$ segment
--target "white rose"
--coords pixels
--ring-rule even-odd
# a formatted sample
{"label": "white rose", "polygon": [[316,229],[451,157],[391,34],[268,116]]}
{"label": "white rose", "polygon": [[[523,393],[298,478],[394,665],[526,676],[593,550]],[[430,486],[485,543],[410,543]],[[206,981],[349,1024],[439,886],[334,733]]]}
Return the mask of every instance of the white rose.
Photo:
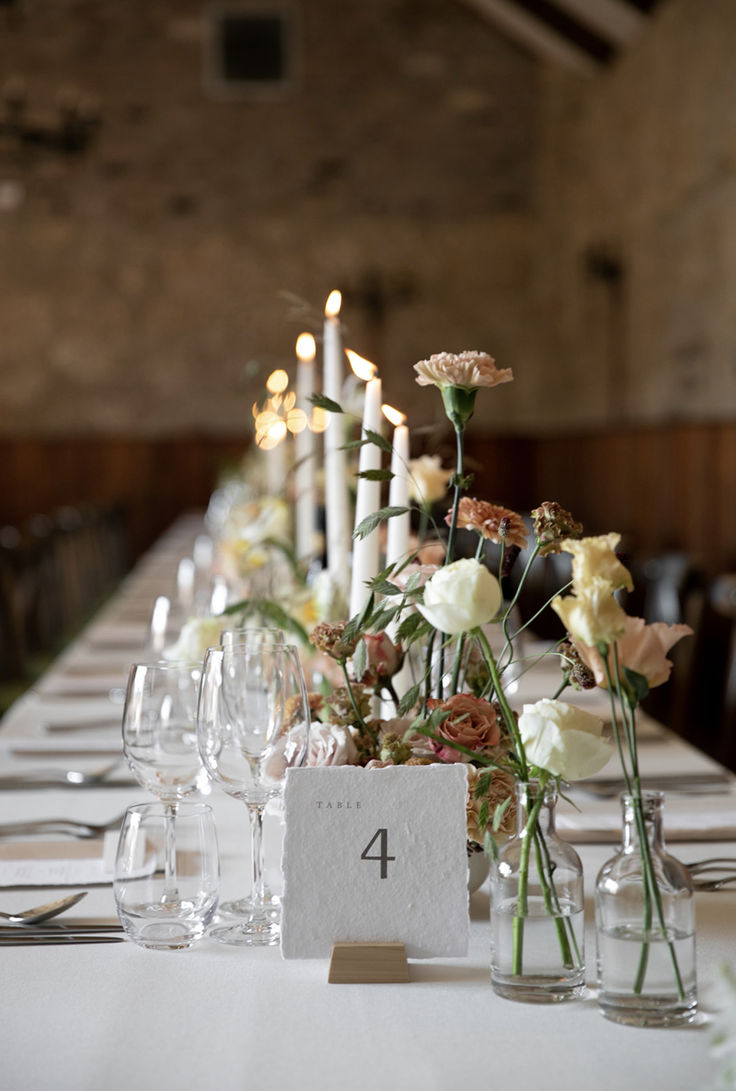
{"label": "white rose", "polygon": [[502,602],[502,595],[499,583],[487,568],[474,559],[461,559],[439,569],[425,584],[423,604],[417,603],[417,608],[429,623],[441,632],[454,635],[476,628],[488,622],[497,614]]}
{"label": "white rose", "polygon": [[524,705],[518,726],[528,762],[570,781],[590,776],[600,771],[607,763],[611,754],[611,744],[602,737],[603,720],[584,710],[553,699],[545,698],[532,705]]}
{"label": "white rose", "polygon": [[175,643],[166,647],[163,652],[163,657],[169,660],[178,660],[194,662],[202,660],[207,649],[220,643],[220,634],[222,629],[226,627],[226,621],[220,616],[213,617],[191,617],[184,624]]}
{"label": "white rose", "polygon": [[341,725],[317,722],[313,722],[310,726],[307,766],[316,766],[346,765],[353,764],[357,756],[357,748],[349,729]]}

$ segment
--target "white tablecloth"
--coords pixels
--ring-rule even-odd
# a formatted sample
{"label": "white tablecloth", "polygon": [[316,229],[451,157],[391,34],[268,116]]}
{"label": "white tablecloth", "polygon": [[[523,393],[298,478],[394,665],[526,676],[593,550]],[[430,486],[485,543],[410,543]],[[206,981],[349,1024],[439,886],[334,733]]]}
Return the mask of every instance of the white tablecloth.
{"label": "white tablecloth", "polygon": [[[471,943],[468,958],[411,962],[409,985],[328,985],[326,961],[283,961],[278,949],[235,949],[205,940],[190,951],[165,953],[145,951],[128,942],[85,946],[5,949],[1,954],[2,996],[0,1086],[8,1091],[176,1088],[281,1088],[430,1091],[491,1087],[648,1091],[652,1086],[693,1091],[714,1085],[717,1066],[710,1052],[708,1018],[719,961],[736,961],[736,891],[697,895],[697,959],[702,1014],[697,1026],[680,1030],[638,1030],[614,1025],[601,1017],[596,1007],[592,892],[598,867],[615,851],[611,844],[580,845],[585,868],[589,997],[561,1006],[522,1005],[498,998],[490,986],[488,896],[485,887],[471,897]],[[99,768],[120,752],[118,729],[102,727],[84,734],[97,746],[97,754],[64,752],[89,747],[78,733],[52,735],[58,753],[48,753],[50,735],[40,725],[51,720],[120,719],[121,705],[104,696],[59,694],[91,669],[120,687],[143,639],[153,596],[171,587],[175,562],[190,549],[198,522],[183,519],[140,564],[113,601],[27,696],[9,711],[0,730],[0,772],[49,766]],[[24,817],[62,816],[104,821],[147,797],[142,788],[134,787],[0,792],[0,823]],[[243,806],[213,790],[208,798],[215,810],[222,856],[223,898],[246,893],[249,879],[247,815]],[[714,763],[682,743],[654,738],[642,743],[642,763],[651,771],[712,768]],[[668,799],[666,822],[706,806],[731,823],[736,798],[725,795]],[[79,916],[115,916],[110,885],[95,886],[73,913]],[[60,891],[1,889],[0,910],[12,910],[38,903]],[[709,854],[703,841],[673,847],[684,861]],[[275,816],[267,828],[267,851],[273,865],[281,833]],[[735,840],[719,842],[718,854],[736,855]],[[615,802],[589,805],[610,811]]]}

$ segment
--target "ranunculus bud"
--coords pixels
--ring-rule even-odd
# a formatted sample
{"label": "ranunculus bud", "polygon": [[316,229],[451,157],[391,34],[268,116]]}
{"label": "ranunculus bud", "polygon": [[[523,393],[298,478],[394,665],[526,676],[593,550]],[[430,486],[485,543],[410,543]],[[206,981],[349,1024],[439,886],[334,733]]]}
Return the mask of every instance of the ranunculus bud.
{"label": "ranunculus bud", "polygon": [[363,638],[367,652],[367,669],[362,678],[357,678],[358,682],[366,682],[366,674],[371,675],[379,681],[384,681],[394,676],[399,670],[403,663],[404,656],[400,646],[396,645],[386,633],[376,634],[366,634]]}

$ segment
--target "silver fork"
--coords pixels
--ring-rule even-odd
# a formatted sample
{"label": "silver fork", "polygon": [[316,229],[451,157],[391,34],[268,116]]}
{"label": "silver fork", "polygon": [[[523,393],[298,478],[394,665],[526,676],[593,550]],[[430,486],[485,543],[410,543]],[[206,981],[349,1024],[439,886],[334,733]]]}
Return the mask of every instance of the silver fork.
{"label": "silver fork", "polygon": [[36,770],[0,777],[0,790],[62,786],[83,787],[90,787],[102,785],[111,773],[121,766],[122,762],[119,758],[113,763],[93,772],[84,772],[76,770],[60,770],[56,769]]}
{"label": "silver fork", "polygon": [[736,871],[736,857],[712,857],[688,863],[684,865],[692,874],[696,874],[701,871],[717,868],[723,870],[723,865],[732,866]]}
{"label": "silver fork", "polygon": [[94,823],[71,819],[55,818],[8,823],[0,825],[0,839],[9,837],[28,836],[35,834],[65,834],[82,839],[93,838],[120,827],[125,813],[124,812],[105,823]]}
{"label": "silver fork", "polygon": [[693,884],[696,891],[706,892],[711,891],[717,891],[728,884],[736,882],[736,873],[713,879],[696,879]]}

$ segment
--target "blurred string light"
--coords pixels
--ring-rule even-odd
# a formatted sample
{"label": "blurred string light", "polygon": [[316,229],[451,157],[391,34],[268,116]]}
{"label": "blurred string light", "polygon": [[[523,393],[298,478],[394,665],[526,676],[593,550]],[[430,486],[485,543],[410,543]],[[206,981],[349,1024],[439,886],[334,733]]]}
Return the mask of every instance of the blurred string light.
{"label": "blurred string light", "polygon": [[[314,433],[323,433],[327,425],[327,413],[319,407],[311,407],[311,414],[304,408],[296,405],[297,396],[295,391],[289,388],[289,375],[284,369],[276,369],[270,373],[266,381],[267,397],[260,403],[254,403],[252,409],[255,425],[256,444],[262,450],[273,450],[290,434],[298,434],[308,427]],[[315,350],[314,338],[309,334],[302,334],[297,343],[297,353],[302,360],[309,361],[314,360]]]}

